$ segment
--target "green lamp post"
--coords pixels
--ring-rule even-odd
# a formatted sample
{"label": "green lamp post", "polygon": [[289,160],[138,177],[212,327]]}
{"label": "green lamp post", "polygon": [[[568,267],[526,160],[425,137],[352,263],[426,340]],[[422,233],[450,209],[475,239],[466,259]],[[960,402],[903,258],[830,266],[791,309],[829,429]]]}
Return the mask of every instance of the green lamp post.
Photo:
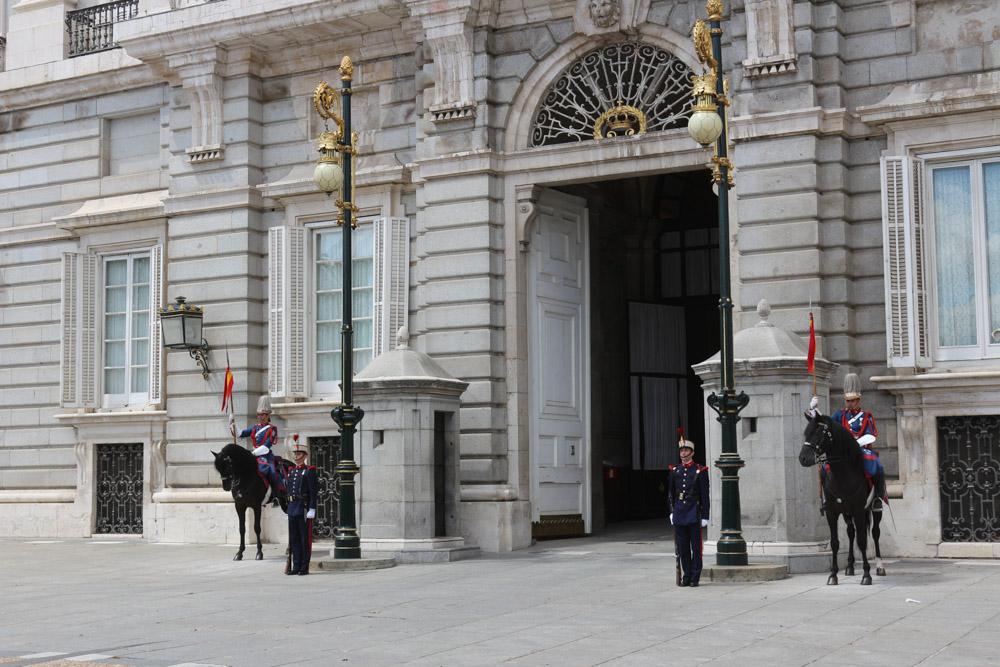
{"label": "green lamp post", "polygon": [[358,208],[352,201],[354,159],[357,154],[357,134],[351,131],[351,85],[354,67],[350,58],[345,56],[340,65],[342,88],[341,92],[343,111],[340,117],[340,97],[327,83],[321,81],[314,94],[314,103],[318,113],[326,121],[332,120],[336,127],[332,132],[327,128],[319,137],[320,156],[314,174],[314,179],[318,187],[329,195],[340,189],[342,197],[334,203],[339,209],[337,223],[343,228],[342,321],[341,329],[342,375],[342,402],[330,414],[340,428],[341,438],[340,457],[335,469],[338,476],[340,489],[338,531],[335,538],[334,559],[357,559],[361,558],[360,539],[357,531],[355,477],[361,471],[354,457],[354,435],[365,412],[353,403],[352,240],[352,230],[357,227],[356,215]]}
{"label": "green lamp post", "polygon": [[736,425],[740,418],[739,413],[750,401],[745,393],[736,394],[734,384],[733,323],[730,272],[728,192],[733,182],[730,173],[732,165],[728,158],[727,85],[722,73],[721,40],[722,0],[708,0],[706,7],[709,15],[710,29],[701,18],[696,22],[693,32],[695,49],[707,72],[694,78],[693,93],[695,100],[694,110],[689,123],[689,131],[693,138],[705,147],[715,142],[713,181],[717,185],[718,207],[720,282],[720,361],[721,367],[720,392],[710,394],[707,403],[716,413],[722,426],[721,453],[715,465],[722,473],[721,535],[717,545],[717,564],[721,566],[739,566],[748,564],[746,543],[742,535],[739,484],[739,470],[745,465],[737,450]]}

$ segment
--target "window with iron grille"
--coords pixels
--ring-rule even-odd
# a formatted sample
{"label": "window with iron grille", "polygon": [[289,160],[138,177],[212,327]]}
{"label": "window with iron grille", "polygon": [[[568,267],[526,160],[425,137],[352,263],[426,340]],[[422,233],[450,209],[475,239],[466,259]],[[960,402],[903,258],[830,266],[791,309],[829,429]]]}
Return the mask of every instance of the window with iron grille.
{"label": "window with iron grille", "polygon": [[691,111],[690,99],[690,68],[672,54],[652,45],[627,42],[609,45],[588,53],[568,67],[546,92],[535,114],[530,140],[531,147],[665,130],[683,127]]}

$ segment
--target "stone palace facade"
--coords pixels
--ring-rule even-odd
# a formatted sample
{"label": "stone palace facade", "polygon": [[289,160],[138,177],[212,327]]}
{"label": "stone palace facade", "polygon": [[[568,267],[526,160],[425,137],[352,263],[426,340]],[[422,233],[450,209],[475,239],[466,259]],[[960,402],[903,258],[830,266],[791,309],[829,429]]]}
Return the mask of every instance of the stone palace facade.
{"label": "stone palace facade", "polygon": [[[237,421],[247,426],[260,395],[269,394],[282,440],[308,439],[330,500],[321,510],[316,536],[332,536],[336,513],[332,467],[339,442],[329,411],[339,402],[340,247],[333,202],[313,184],[317,134],[324,130],[311,96],[321,79],[338,86],[338,65],[346,54],[355,61],[353,116],[361,153],[355,181],[359,218],[354,254],[357,365],[396,348],[396,331],[406,327],[412,347],[464,383],[454,444],[440,425],[442,447],[457,445],[459,475],[426,483],[458,485],[457,529],[466,542],[493,551],[523,548],[536,536],[592,532],[613,521],[665,516],[664,469],[675,460],[676,427],[717,455],[718,426],[704,402],[712,373],[691,369],[718,352],[718,227],[707,154],[687,134],[691,74],[702,70],[689,36],[704,2],[680,0],[115,0],[0,0],[0,536],[82,536],[130,533],[161,541],[232,541],[237,522],[211,459],[229,437],[220,407],[226,363],[234,372]],[[802,342],[814,313],[821,360],[817,380],[825,411],[838,408],[844,374],[859,373],[890,479],[895,531],[883,523],[883,548],[890,554],[1000,557],[1000,7],[984,0],[725,0],[724,43],[735,181],[730,242],[737,331],[772,325],[781,342],[737,349],[737,392],[748,382],[758,388],[740,423],[745,535],[755,550],[822,543],[815,473],[794,465],[811,388]],[[204,308],[208,378],[186,352],[163,349],[156,312],[179,296]],[[361,526],[366,486],[380,477],[360,460]],[[784,453],[768,472],[755,467],[765,447]],[[281,514],[268,510],[268,535],[283,540]],[[362,422],[361,441],[383,437]]]}

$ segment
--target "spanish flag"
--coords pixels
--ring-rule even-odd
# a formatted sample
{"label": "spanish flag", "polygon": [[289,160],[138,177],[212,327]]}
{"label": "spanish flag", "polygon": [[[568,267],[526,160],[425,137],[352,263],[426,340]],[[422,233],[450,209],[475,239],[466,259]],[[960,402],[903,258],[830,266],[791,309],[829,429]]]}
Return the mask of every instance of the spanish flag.
{"label": "spanish flag", "polygon": [[232,410],[232,393],[234,381],[234,378],[230,368],[228,356],[228,350],[227,352],[227,365],[224,383],[224,391],[222,405],[222,411],[225,412],[228,404],[230,411]]}

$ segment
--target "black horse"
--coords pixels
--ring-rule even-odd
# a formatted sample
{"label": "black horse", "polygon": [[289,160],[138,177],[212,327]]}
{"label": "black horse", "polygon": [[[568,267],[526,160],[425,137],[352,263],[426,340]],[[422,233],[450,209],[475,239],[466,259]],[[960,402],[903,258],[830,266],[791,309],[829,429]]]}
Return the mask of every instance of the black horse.
{"label": "black horse", "polygon": [[[246,509],[251,508],[254,514],[254,528],[257,539],[257,552],[255,560],[263,560],[261,537],[261,511],[267,488],[263,479],[258,472],[257,461],[251,452],[239,445],[231,443],[226,445],[219,453],[212,452],[215,457],[215,467],[221,476],[224,489],[232,493],[239,519],[240,546],[234,560],[242,560],[245,547],[245,529]],[[275,462],[284,468],[286,473],[291,463],[276,457]],[[286,498],[282,495],[277,495],[282,511],[286,511]]]}
{"label": "black horse", "polygon": [[844,574],[851,577],[854,573],[854,559],[853,544],[856,533],[859,550],[862,556],[864,572],[860,584],[871,585],[870,565],[867,556],[867,541],[869,524],[875,548],[876,562],[876,574],[884,576],[879,545],[881,511],[872,513],[870,507],[873,498],[864,471],[863,454],[861,448],[851,432],[827,416],[819,415],[810,419],[805,431],[805,442],[799,454],[799,463],[806,468],[824,462],[830,465],[823,484],[823,491],[826,498],[826,513],[831,535],[832,565],[828,585],[837,585],[839,540],[837,527],[838,517],[844,515],[849,541],[848,559]]}

